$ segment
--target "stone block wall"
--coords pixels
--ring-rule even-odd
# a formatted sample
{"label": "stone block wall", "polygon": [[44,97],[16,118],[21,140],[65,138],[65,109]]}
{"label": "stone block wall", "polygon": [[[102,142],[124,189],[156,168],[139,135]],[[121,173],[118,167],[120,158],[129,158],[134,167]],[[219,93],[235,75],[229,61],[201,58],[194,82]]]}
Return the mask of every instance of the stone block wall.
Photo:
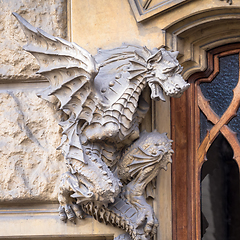
{"label": "stone block wall", "polygon": [[60,151],[55,150],[60,143],[60,130],[56,118],[59,118],[51,105],[37,96],[35,91],[7,91],[0,93],[0,126],[0,157],[1,161],[0,170],[0,201],[19,201],[23,200],[40,201],[56,201],[59,183],[61,174],[66,171],[63,157]]}
{"label": "stone block wall", "polygon": [[23,32],[18,22],[12,14],[12,12],[16,12],[29,21],[33,25],[42,29],[53,35],[66,39],[67,35],[67,0],[3,0],[0,3],[0,16],[1,20],[0,25],[0,79],[3,78],[10,80],[17,77],[25,77],[29,78],[31,77],[40,78],[34,73],[39,69],[37,62],[34,57],[30,54],[22,50],[22,46],[27,43]]}
{"label": "stone block wall", "polygon": [[35,73],[39,67],[34,57],[30,54],[21,49],[27,43],[23,32],[18,22],[12,14],[12,12],[16,12],[26,19],[33,25],[41,28],[51,34],[66,39],[67,37],[67,0],[4,0],[0,2],[0,14],[1,18],[0,27],[0,123],[0,157],[1,161],[0,168],[0,202],[8,203],[18,201],[39,201],[52,202],[57,201],[57,188],[62,173],[66,171],[64,159],[60,151],[55,150],[60,143],[61,136],[57,118],[61,117],[54,111],[54,106],[39,98],[36,94],[38,90],[47,86],[47,81],[42,77]]}

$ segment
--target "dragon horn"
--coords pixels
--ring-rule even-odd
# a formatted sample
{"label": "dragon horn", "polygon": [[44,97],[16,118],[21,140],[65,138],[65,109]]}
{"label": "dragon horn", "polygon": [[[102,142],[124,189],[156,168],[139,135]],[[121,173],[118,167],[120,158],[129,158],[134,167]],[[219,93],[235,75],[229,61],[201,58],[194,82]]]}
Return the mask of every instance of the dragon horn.
{"label": "dragon horn", "polygon": [[170,53],[173,58],[177,58],[177,57],[179,53],[179,51],[175,51]]}

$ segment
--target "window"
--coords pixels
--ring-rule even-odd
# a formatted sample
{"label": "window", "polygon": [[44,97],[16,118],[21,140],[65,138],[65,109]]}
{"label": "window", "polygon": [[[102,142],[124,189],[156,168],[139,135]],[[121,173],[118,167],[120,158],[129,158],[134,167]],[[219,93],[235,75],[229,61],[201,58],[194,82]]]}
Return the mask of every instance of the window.
{"label": "window", "polygon": [[199,240],[228,240],[239,239],[239,230],[240,216],[238,208],[240,202],[239,197],[239,179],[240,147],[239,143],[240,135],[240,109],[239,111],[240,97],[239,64],[240,52],[240,44],[232,44],[216,48],[208,52],[208,67],[206,71],[193,74],[188,80],[191,85],[189,90],[179,99],[173,99],[171,103],[172,125],[172,137],[175,151],[172,168],[173,212],[173,239],[182,240],[190,240],[194,239]]}

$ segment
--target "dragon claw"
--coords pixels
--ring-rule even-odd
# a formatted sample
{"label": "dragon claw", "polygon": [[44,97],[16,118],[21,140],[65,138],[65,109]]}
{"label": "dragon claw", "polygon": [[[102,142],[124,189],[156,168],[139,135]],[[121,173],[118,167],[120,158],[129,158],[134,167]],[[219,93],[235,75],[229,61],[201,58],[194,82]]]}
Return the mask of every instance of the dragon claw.
{"label": "dragon claw", "polygon": [[156,230],[158,225],[158,221],[152,209],[150,210],[152,211],[150,211],[146,209],[145,215],[147,220],[146,219],[146,224],[144,228],[145,236],[150,236],[148,235],[152,236],[156,234]]}
{"label": "dragon claw", "polygon": [[130,229],[128,230],[127,231],[134,240],[148,240],[153,236],[155,235],[157,231],[158,221],[151,206],[147,203],[144,197],[131,192],[131,188],[126,187],[124,193],[123,195],[122,193],[122,198],[126,200],[136,209],[137,213],[137,214],[135,218],[136,219],[131,222]]}
{"label": "dragon claw", "polygon": [[59,210],[59,212],[60,220],[66,222],[67,220],[67,216],[63,207],[60,205]]}
{"label": "dragon claw", "polygon": [[70,204],[60,205],[59,209],[59,213],[60,219],[61,220],[65,222],[68,220],[75,224],[76,224],[76,218],[80,219],[84,219],[85,218],[85,214],[81,208],[82,207],[74,203]]}
{"label": "dragon claw", "polygon": [[85,217],[85,214],[82,209],[81,206],[80,206],[77,204],[72,204],[71,206],[73,211],[74,211],[75,214],[77,218],[82,219],[86,218]]}
{"label": "dragon claw", "polygon": [[75,223],[75,220],[76,216],[70,205],[66,204],[68,205],[65,205],[64,210],[65,208],[65,212],[67,216],[68,220],[69,220],[74,223]]}

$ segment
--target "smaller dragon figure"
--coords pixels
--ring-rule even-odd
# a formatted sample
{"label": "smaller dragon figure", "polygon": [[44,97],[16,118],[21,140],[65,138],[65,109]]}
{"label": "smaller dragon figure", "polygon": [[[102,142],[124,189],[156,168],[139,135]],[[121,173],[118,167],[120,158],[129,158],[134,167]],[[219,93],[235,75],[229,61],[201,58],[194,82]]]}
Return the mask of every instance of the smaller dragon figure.
{"label": "smaller dragon figure", "polygon": [[151,99],[165,101],[163,91],[170,97],[180,97],[189,86],[183,79],[180,73],[182,69],[177,60],[178,52],[167,51],[163,48],[150,50],[146,47],[125,44],[120,47],[109,50],[99,50],[97,55],[93,56],[76,44],[57,37],[53,37],[42,30],[34,27],[16,13],[14,13],[24,31],[28,42],[24,49],[29,52],[38,60],[40,67],[38,72],[49,80],[50,86],[39,95],[41,97],[55,104],[57,109],[62,112],[62,120],[59,124],[62,128],[62,139],[59,147],[62,151],[69,171],[63,175],[58,198],[60,203],[59,214],[63,221],[69,220],[74,222],[76,218],[83,218],[85,214],[91,215],[98,221],[124,229],[127,233],[117,239],[149,240],[156,232],[158,222],[153,210],[144,197],[144,190],[148,183],[157,176],[160,169],[166,169],[172,155],[171,142],[165,134],[161,134],[156,131],[149,133],[139,131],[139,125],[148,110],[148,104],[143,98],[141,93],[147,85],[151,88]]}

